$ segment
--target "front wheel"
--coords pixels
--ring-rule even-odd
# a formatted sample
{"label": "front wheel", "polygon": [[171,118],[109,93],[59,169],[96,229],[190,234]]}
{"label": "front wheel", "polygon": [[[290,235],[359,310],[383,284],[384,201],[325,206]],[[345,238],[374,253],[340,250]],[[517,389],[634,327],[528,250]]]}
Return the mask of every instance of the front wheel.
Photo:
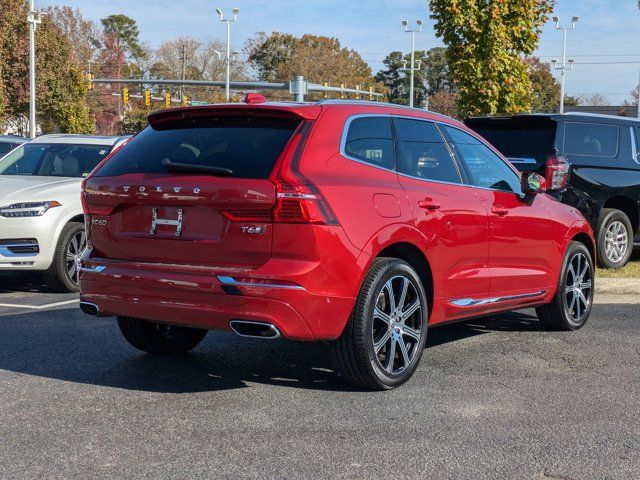
{"label": "front wheel", "polygon": [[405,382],[412,376],[418,365],[426,342],[428,312],[426,295],[421,281],[415,270],[407,263],[399,259],[381,258],[374,262],[362,286],[353,312],[341,337],[334,342],[333,350],[338,372],[351,383],[362,387],[381,390],[394,388]]}
{"label": "front wheel", "polygon": [[57,292],[77,292],[80,290],[79,285],[79,270],[80,260],[86,248],[86,235],[84,225],[81,223],[71,222],[64,226],[61,233],[55,249],[52,264],[44,274],[45,283],[53,290]]}
{"label": "front wheel", "polygon": [[553,329],[567,331],[576,330],[584,326],[588,319],[592,308],[594,293],[594,274],[593,259],[589,251],[584,244],[577,242],[571,242],[565,254],[556,294],[551,303],[537,308],[536,311],[539,319],[546,326]]}
{"label": "front wheel", "polygon": [[171,355],[184,354],[197,346],[206,335],[207,330],[185,327],[161,324],[130,317],[118,317],[117,321],[120,329],[126,340],[133,346],[138,349],[151,354],[160,355]]}

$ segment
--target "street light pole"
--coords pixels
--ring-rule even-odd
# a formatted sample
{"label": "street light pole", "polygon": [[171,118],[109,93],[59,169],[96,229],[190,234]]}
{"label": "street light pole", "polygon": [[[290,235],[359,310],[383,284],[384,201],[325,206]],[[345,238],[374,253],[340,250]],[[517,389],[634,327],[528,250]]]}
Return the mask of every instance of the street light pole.
{"label": "street light pole", "polygon": [[27,20],[29,24],[29,69],[30,73],[29,80],[30,101],[29,112],[29,137],[33,139],[36,137],[36,92],[35,45],[35,35],[36,25],[41,23],[40,13],[35,8],[35,0],[29,0],[29,11],[27,16]]}
{"label": "street light pole", "polygon": [[411,63],[409,71],[410,71],[410,83],[409,102],[409,106],[412,107],[414,106],[414,74],[416,69],[415,66],[415,33],[422,31],[423,25],[423,21],[419,18],[416,22],[417,28],[409,29],[407,20],[402,20],[402,24],[406,33],[411,33],[411,57],[410,61]]}
{"label": "street light pole", "polygon": [[220,21],[226,22],[226,29],[227,27],[226,36],[226,78],[225,89],[226,101],[229,102],[230,100],[230,75],[231,71],[230,67],[231,59],[231,47],[230,43],[231,35],[231,23],[237,22],[237,16],[239,12],[239,8],[233,8],[233,19],[229,19],[225,18],[221,9],[217,7],[216,11],[220,18]]}
{"label": "street light pole", "polygon": [[554,16],[552,19],[555,23],[555,30],[562,30],[563,34],[563,43],[562,64],[557,67],[557,60],[552,60],[553,68],[561,71],[561,87],[559,109],[560,114],[564,113],[565,85],[565,76],[566,70],[571,70],[573,67],[574,59],[566,59],[567,35],[567,30],[574,30],[579,17],[573,15],[571,27],[560,27],[559,24],[560,20],[558,16]]}

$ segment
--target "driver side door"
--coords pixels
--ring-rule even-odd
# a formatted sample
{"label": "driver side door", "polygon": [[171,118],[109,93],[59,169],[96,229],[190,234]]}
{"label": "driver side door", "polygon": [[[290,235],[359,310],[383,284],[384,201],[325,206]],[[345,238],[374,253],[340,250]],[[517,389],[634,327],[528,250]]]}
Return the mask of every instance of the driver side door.
{"label": "driver side door", "polygon": [[489,243],[490,297],[497,299],[522,296],[533,297],[541,295],[555,287],[557,279],[552,278],[552,266],[556,264],[559,246],[554,239],[553,223],[544,202],[551,200],[542,195],[524,195],[521,188],[520,175],[496,153],[476,137],[452,126],[444,126],[448,140],[466,171],[470,183],[477,188],[478,197],[486,206],[489,216]]}

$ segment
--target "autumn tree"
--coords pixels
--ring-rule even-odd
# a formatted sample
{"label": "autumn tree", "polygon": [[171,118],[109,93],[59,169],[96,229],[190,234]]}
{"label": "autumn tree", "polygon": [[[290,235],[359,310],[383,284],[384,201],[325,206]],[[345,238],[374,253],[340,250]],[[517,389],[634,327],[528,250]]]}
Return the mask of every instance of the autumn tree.
{"label": "autumn tree", "polygon": [[[43,21],[36,30],[36,70],[37,118],[44,132],[89,133],[93,132],[93,124],[86,102],[87,85],[82,71],[73,58],[69,44],[63,33],[49,16],[44,16]],[[2,21],[0,25],[0,69],[5,101],[3,114],[5,123],[19,133],[26,134],[29,105],[29,72],[28,23],[23,20],[27,17],[28,3],[24,0],[0,0],[0,11],[2,11]]]}
{"label": "autumn tree", "polygon": [[306,34],[300,37],[285,33],[275,32],[269,35],[261,32],[247,42],[246,50],[249,63],[256,71],[260,80],[276,82],[285,82],[294,79],[296,75],[303,75],[308,82],[321,83],[327,82],[333,86],[338,86],[342,83],[349,87],[353,88],[357,85],[366,88],[375,84],[370,67],[355,50],[342,47],[339,40],[335,38]]}
{"label": "autumn tree", "polygon": [[503,0],[499,1],[479,0],[430,0],[431,17],[435,22],[435,30],[447,46],[447,60],[458,89],[461,115],[493,114],[499,112],[511,113],[529,110],[531,105],[529,93],[531,86],[523,56],[532,54],[537,46],[542,27],[556,0]]}
{"label": "autumn tree", "polygon": [[558,106],[560,97],[560,86],[551,73],[551,65],[542,61],[537,57],[527,57],[525,61],[528,67],[528,72],[531,83],[531,94],[530,99],[532,112],[555,112]]}
{"label": "autumn tree", "polygon": [[611,104],[608,97],[602,94],[598,93],[594,93],[580,97],[579,102],[580,100],[580,105],[589,106],[607,106]]}
{"label": "autumn tree", "polygon": [[74,9],[68,6],[55,6],[48,7],[45,11],[54,24],[58,27],[69,44],[71,56],[76,63],[84,68],[88,68],[89,62],[93,61],[96,54],[100,46],[101,29],[94,21],[84,18],[81,12],[78,8]]}

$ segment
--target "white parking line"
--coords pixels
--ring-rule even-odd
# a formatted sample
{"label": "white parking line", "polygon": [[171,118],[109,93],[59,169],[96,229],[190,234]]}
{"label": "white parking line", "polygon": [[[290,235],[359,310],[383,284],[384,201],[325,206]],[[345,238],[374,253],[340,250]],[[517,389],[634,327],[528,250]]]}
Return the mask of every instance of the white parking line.
{"label": "white parking line", "polygon": [[14,304],[8,304],[0,303],[0,307],[17,308],[29,309],[34,310],[41,310],[74,303],[78,303],[80,299],[71,300],[42,305],[37,306],[33,306]]}

